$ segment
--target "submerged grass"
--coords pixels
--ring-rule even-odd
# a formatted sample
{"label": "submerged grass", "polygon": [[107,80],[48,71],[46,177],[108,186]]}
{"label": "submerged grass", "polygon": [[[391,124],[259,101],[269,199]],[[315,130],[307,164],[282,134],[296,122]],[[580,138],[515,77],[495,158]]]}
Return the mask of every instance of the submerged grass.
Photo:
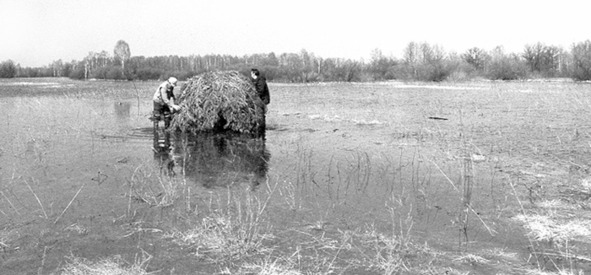
{"label": "submerged grass", "polygon": [[289,262],[283,263],[277,259],[275,260],[264,260],[254,263],[247,263],[242,265],[238,272],[240,274],[247,274],[270,275],[299,275],[304,274],[294,268],[293,264]]}
{"label": "submerged grass", "polygon": [[536,264],[538,269],[527,274],[547,274],[547,272],[558,272],[558,274],[584,274],[583,269],[587,266],[591,266],[591,258],[587,255],[588,249],[591,244],[591,220],[583,216],[579,216],[580,212],[575,211],[577,207],[557,200],[546,200],[533,205],[534,207],[526,210],[523,206],[523,203],[516,194],[517,199],[522,207],[521,213],[512,218],[521,224],[525,230],[525,234],[529,241],[530,245],[530,260]]}
{"label": "submerged grass", "polygon": [[20,235],[19,235],[18,231],[14,230],[3,229],[1,230],[0,231],[0,248],[4,251],[8,250],[12,247],[12,243],[17,239],[18,239]]}
{"label": "submerged grass", "polygon": [[265,211],[278,185],[273,186],[267,185],[268,191],[265,199],[261,199],[252,193],[247,186],[243,192],[232,191],[228,187],[226,200],[223,204],[221,197],[211,197],[207,208],[201,211],[197,209],[195,215],[202,217],[198,223],[185,231],[174,230],[164,234],[164,238],[171,239],[176,243],[185,247],[189,247],[194,250],[193,254],[199,258],[204,258],[214,262],[240,259],[254,253],[261,253],[266,249],[263,245],[263,241],[274,238],[270,233],[265,233],[267,228],[265,217]]}
{"label": "submerged grass", "polygon": [[[171,176],[167,173],[155,173],[156,169],[151,170],[144,166],[138,166],[134,171],[129,181],[129,192],[128,196],[130,206],[131,205],[131,199],[146,203],[151,206],[157,206],[164,207],[173,205],[177,200],[181,198],[186,188],[186,182],[181,178]],[[128,212],[129,212],[130,207],[129,205]]]}

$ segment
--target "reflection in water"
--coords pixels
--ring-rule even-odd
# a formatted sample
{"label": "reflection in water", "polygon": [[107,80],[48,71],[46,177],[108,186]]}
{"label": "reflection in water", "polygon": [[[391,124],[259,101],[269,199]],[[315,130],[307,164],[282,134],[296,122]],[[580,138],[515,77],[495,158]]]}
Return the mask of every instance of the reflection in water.
{"label": "reflection in water", "polygon": [[125,120],[129,119],[130,116],[131,104],[130,102],[115,102],[114,105],[114,109],[116,117],[119,120]]}
{"label": "reflection in water", "polygon": [[192,135],[176,135],[171,145],[167,146],[166,141],[158,140],[159,135],[155,132],[154,141],[155,147],[155,158],[160,164],[162,169],[171,175],[182,173],[189,179],[208,188],[219,186],[228,186],[233,184],[246,182],[253,188],[265,181],[268,170],[268,163],[270,159],[270,154],[265,147],[265,139],[226,133],[200,133]]}
{"label": "reflection in water", "polygon": [[114,102],[114,105],[115,123],[117,126],[118,132],[122,133],[126,132],[129,127],[130,121],[130,117],[131,103],[127,102]]}

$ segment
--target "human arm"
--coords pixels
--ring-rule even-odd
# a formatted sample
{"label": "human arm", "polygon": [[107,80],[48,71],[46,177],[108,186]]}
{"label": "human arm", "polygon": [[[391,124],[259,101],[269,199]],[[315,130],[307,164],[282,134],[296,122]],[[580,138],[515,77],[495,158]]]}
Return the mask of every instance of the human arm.
{"label": "human arm", "polygon": [[162,102],[168,106],[171,110],[176,110],[177,112],[180,108],[180,106],[176,105],[175,102],[175,97],[173,92],[174,88],[173,86],[169,84],[165,84],[160,87],[160,92],[162,100]]}

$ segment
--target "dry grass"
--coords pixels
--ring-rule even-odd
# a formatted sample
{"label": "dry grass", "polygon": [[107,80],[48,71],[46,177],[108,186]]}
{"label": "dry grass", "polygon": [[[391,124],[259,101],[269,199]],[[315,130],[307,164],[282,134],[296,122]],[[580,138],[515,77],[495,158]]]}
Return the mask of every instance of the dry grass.
{"label": "dry grass", "polygon": [[[530,241],[531,248],[531,252],[538,266],[538,270],[528,270],[525,274],[584,274],[582,270],[578,267],[577,263],[582,262],[587,264],[591,262],[591,258],[587,256],[587,248],[591,242],[591,221],[587,218],[581,217],[571,214],[577,207],[558,200],[549,200],[537,203],[539,213],[526,213],[522,207],[522,214],[515,216],[513,219],[522,223],[526,231],[526,235]],[[547,270],[556,270],[555,273],[548,273]],[[548,264],[551,264],[549,269]]]}
{"label": "dry grass", "polygon": [[180,105],[182,109],[174,116],[171,124],[172,128],[187,132],[197,132],[219,130],[231,130],[242,133],[257,134],[264,125],[264,105],[258,96],[251,82],[237,71],[226,71],[224,72],[207,72],[196,76],[188,80],[181,88]]}
{"label": "dry grass", "polygon": [[273,188],[269,188],[267,198],[262,200],[246,189],[243,196],[233,194],[228,188],[228,198],[226,204],[221,203],[219,197],[214,204],[213,197],[210,201],[208,213],[197,225],[186,231],[175,230],[164,234],[164,238],[170,238],[179,245],[194,248],[196,257],[207,258],[213,261],[235,259],[266,250],[261,242],[274,237],[269,234],[265,234],[264,215],[268,203],[277,186],[276,184]]}
{"label": "dry grass", "polygon": [[115,275],[113,274],[122,275],[136,275],[155,274],[146,271],[146,268],[152,256],[143,251],[140,257],[136,257],[135,262],[131,264],[123,260],[121,256],[114,256],[94,262],[83,258],[71,256],[67,258],[67,262],[65,266],[61,268],[61,274],[68,275]]}
{"label": "dry grass", "polygon": [[88,233],[88,229],[83,226],[76,223],[75,223],[65,228],[64,227],[64,231],[69,231],[74,232],[80,235],[82,235]]}
{"label": "dry grass", "polygon": [[382,271],[385,274],[394,274],[398,271],[402,271],[409,272],[412,267],[412,263],[408,260],[407,256],[412,255],[418,255],[421,249],[410,242],[408,238],[394,235],[390,236],[380,233],[373,228],[369,228],[365,231],[358,235],[360,237],[362,245],[372,251],[369,255],[369,268]]}
{"label": "dry grass", "polygon": [[550,200],[543,200],[539,202],[536,203],[536,206],[544,209],[553,210],[575,210],[579,208],[575,205],[567,203],[561,200],[556,199],[552,199]]}
{"label": "dry grass", "polygon": [[272,261],[268,260],[264,260],[257,263],[243,264],[239,273],[242,274],[247,274],[270,275],[297,275],[304,274],[299,271],[294,269],[293,265],[289,263],[283,264],[276,260]]}
{"label": "dry grass", "polygon": [[164,173],[156,174],[147,171],[151,169],[139,165],[134,171],[129,181],[129,196],[130,204],[132,198],[138,201],[146,203],[152,206],[157,206],[164,207],[172,205],[182,196],[183,190],[186,184],[182,179],[168,176]]}
{"label": "dry grass", "polygon": [[578,272],[573,272],[565,270],[561,270],[556,272],[545,271],[539,270],[533,270],[529,269],[531,270],[523,270],[523,274],[528,275],[583,275],[586,273]]}
{"label": "dry grass", "polygon": [[491,261],[478,255],[470,254],[464,254],[466,255],[462,255],[453,259],[454,262],[465,263],[473,265],[476,264],[485,264]]}
{"label": "dry grass", "polygon": [[4,250],[10,248],[12,242],[19,238],[20,235],[19,235],[18,231],[14,230],[9,230],[3,229],[5,230],[0,230],[0,248]]}
{"label": "dry grass", "polygon": [[538,241],[544,241],[562,243],[573,241],[591,241],[591,221],[580,219],[558,219],[558,217],[543,215],[538,215],[534,214],[530,215],[520,214],[514,218],[523,223],[525,228],[528,229],[527,235]]}
{"label": "dry grass", "polygon": [[185,232],[173,232],[166,236],[172,238],[178,244],[191,247],[195,249],[195,255],[199,257],[208,255],[212,258],[220,257],[223,258],[231,258],[249,253],[260,247],[260,238],[249,240],[247,229],[234,219],[230,217],[222,215],[213,215],[203,219],[200,225]]}

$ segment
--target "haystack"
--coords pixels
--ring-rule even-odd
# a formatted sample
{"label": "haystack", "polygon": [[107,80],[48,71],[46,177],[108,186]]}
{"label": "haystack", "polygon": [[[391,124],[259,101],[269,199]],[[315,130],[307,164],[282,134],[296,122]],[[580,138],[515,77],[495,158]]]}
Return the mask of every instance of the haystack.
{"label": "haystack", "polygon": [[193,133],[202,132],[232,131],[247,134],[260,135],[265,129],[264,103],[259,98],[253,85],[249,79],[236,71],[222,71],[220,72],[207,72],[193,77],[182,85],[179,100],[181,109],[174,117],[171,123],[172,129]]}

